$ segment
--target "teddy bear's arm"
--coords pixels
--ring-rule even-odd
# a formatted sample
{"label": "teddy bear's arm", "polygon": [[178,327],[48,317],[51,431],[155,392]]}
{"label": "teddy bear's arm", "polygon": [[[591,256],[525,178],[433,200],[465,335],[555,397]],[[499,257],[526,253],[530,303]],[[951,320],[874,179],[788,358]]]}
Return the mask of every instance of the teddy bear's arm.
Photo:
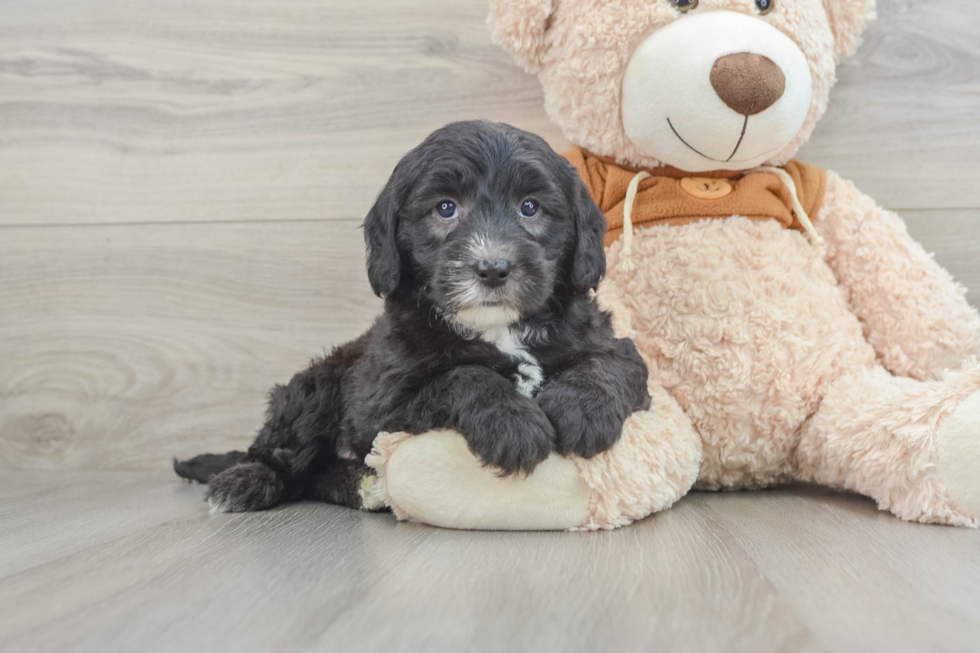
{"label": "teddy bear's arm", "polygon": [[852,183],[830,171],[827,181],[827,194],[815,226],[828,243],[827,259],[840,284],[848,290],[852,308],[863,323],[866,336],[885,366],[894,374],[924,380],[937,378],[945,368],[958,368],[966,357],[980,353],[980,314],[965,301],[965,291],[908,233],[900,216],[879,207],[871,198],[859,192]]}

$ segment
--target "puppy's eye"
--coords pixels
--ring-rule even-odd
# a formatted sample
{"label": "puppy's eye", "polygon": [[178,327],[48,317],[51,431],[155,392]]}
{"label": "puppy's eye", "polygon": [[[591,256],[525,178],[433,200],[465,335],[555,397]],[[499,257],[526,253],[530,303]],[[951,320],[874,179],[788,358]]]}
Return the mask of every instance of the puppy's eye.
{"label": "puppy's eye", "polygon": [[448,200],[444,200],[437,204],[436,210],[441,219],[447,221],[457,219],[459,216],[458,208],[454,202]]}
{"label": "puppy's eye", "polygon": [[755,3],[760,12],[761,15],[765,15],[771,12],[775,4],[775,0],[755,0]]}
{"label": "puppy's eye", "polygon": [[520,213],[521,217],[527,219],[532,219],[536,217],[540,210],[540,205],[536,200],[528,199],[523,202],[521,206]]}
{"label": "puppy's eye", "polygon": [[[684,13],[695,9],[698,5],[699,0],[668,0],[673,7]],[[761,1],[763,0],[756,0]]]}

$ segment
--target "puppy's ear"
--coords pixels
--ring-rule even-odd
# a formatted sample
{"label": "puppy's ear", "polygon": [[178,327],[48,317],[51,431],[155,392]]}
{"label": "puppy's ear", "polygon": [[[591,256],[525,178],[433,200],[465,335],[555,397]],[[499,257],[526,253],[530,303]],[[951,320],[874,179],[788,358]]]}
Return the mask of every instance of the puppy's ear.
{"label": "puppy's ear", "polygon": [[397,246],[398,207],[395,177],[397,173],[397,167],[363,222],[364,237],[367,248],[367,269],[369,281],[375,294],[381,297],[388,295],[398,287],[401,270],[401,261]]}
{"label": "puppy's ear", "polygon": [[490,28],[492,41],[510,52],[517,61],[530,73],[540,72],[543,57],[546,51],[545,36],[556,0],[491,0],[487,24]]}
{"label": "puppy's ear", "polygon": [[606,271],[606,260],[604,248],[604,239],[607,229],[606,218],[594,201],[576,169],[569,162],[567,166],[574,177],[573,209],[576,237],[572,266],[572,283],[577,291],[582,292],[597,288]]}

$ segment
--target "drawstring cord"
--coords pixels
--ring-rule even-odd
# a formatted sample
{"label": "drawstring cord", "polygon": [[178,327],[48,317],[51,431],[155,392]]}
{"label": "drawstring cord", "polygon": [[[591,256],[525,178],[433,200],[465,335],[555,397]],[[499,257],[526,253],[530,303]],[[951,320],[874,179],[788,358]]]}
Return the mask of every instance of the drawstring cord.
{"label": "drawstring cord", "polygon": [[652,176],[648,173],[642,170],[633,177],[628,186],[624,204],[623,227],[623,244],[620,256],[619,269],[625,272],[634,271],[636,268],[632,255],[632,242],[633,238],[632,217],[632,211],[639,184],[643,180]]}
{"label": "drawstring cord", "polygon": [[818,257],[823,258],[826,246],[824,239],[818,233],[799,199],[796,186],[790,174],[781,168],[769,166],[764,166],[755,169],[749,172],[771,173],[779,177],[790,192],[792,202],[792,206],[797,218],[810,238],[811,244],[814,248]]}
{"label": "drawstring cord", "polygon": [[[816,230],[811,220],[799,199],[796,186],[790,174],[783,169],[770,166],[764,166],[750,170],[746,174],[758,172],[775,174],[782,182],[790,192],[793,211],[806,232],[818,257],[823,258],[825,250],[826,243]],[[639,184],[643,180],[650,177],[649,173],[642,171],[635,175],[629,183],[624,203],[623,230],[623,244],[620,254],[619,270],[626,272],[634,271],[636,267],[633,257],[632,248],[633,237],[632,216],[632,211]]]}

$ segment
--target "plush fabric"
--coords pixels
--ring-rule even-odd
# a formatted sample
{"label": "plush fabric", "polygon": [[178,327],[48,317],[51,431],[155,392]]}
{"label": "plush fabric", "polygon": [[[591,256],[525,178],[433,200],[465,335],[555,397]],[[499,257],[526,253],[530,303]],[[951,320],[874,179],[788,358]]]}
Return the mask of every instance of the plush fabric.
{"label": "plush fabric", "polygon": [[509,50],[528,72],[535,73],[541,68],[542,57],[546,49],[545,32],[550,20],[554,0],[499,0],[491,3],[487,23],[492,26],[494,40],[499,43],[506,43]]}
{"label": "plush fabric", "polygon": [[951,515],[961,514],[980,515],[980,477],[977,473],[976,458],[977,427],[980,422],[980,392],[976,392],[958,406],[955,412],[947,417],[936,439],[936,474],[938,485],[945,487],[952,506]]}
{"label": "plush fabric", "polygon": [[824,208],[815,226],[827,243],[828,261],[842,287],[847,289],[853,310],[862,323],[865,335],[887,369],[897,375],[923,380],[939,378],[945,369],[956,369],[969,356],[980,352],[980,324],[976,310],[965,301],[965,290],[909,235],[901,217],[877,206],[874,200],[858,191],[853,184],[832,173],[828,177]]}
{"label": "plush fabric", "polygon": [[452,431],[438,431],[414,438],[403,433],[379,435],[372,452],[365,461],[379,472],[373,496],[380,497],[400,519],[412,519],[424,514],[426,523],[448,528],[515,530],[539,530],[570,529],[590,522],[592,491],[572,461],[553,454],[525,478],[500,476],[486,471],[469,451],[462,436]]}
{"label": "plush fabric", "polygon": [[[649,363],[652,378],[660,383],[687,413],[703,441],[704,456],[697,487],[705,489],[764,487],[792,478],[791,457],[800,425],[815,411],[824,392],[835,379],[851,369],[872,364],[876,354],[862,337],[861,325],[848,306],[846,293],[836,285],[831,269],[817,258],[805,237],[773,221],[753,221],[741,216],[722,220],[709,220],[677,227],[663,226],[638,229],[632,246],[638,270],[625,273],[618,265],[622,240],[608,248],[609,276],[600,289],[600,302],[606,307],[618,300],[630,314],[636,346]],[[606,297],[612,287],[617,300]]]}
{"label": "plush fabric", "polygon": [[[980,414],[968,405],[968,415],[958,411],[970,397],[980,392],[980,365],[972,360],[965,362],[961,372],[948,373],[943,380],[923,383],[904,377],[896,377],[877,366],[856,371],[837,380],[824,397],[819,409],[803,428],[801,441],[795,456],[796,478],[855,491],[875,499],[880,507],[906,520],[976,527],[980,524],[980,506],[975,479],[980,457],[977,435],[980,430]],[[938,451],[951,447],[957,454],[958,470],[938,465]],[[958,412],[959,441],[951,442],[945,424]],[[950,486],[943,482],[948,473],[963,484]]]}

